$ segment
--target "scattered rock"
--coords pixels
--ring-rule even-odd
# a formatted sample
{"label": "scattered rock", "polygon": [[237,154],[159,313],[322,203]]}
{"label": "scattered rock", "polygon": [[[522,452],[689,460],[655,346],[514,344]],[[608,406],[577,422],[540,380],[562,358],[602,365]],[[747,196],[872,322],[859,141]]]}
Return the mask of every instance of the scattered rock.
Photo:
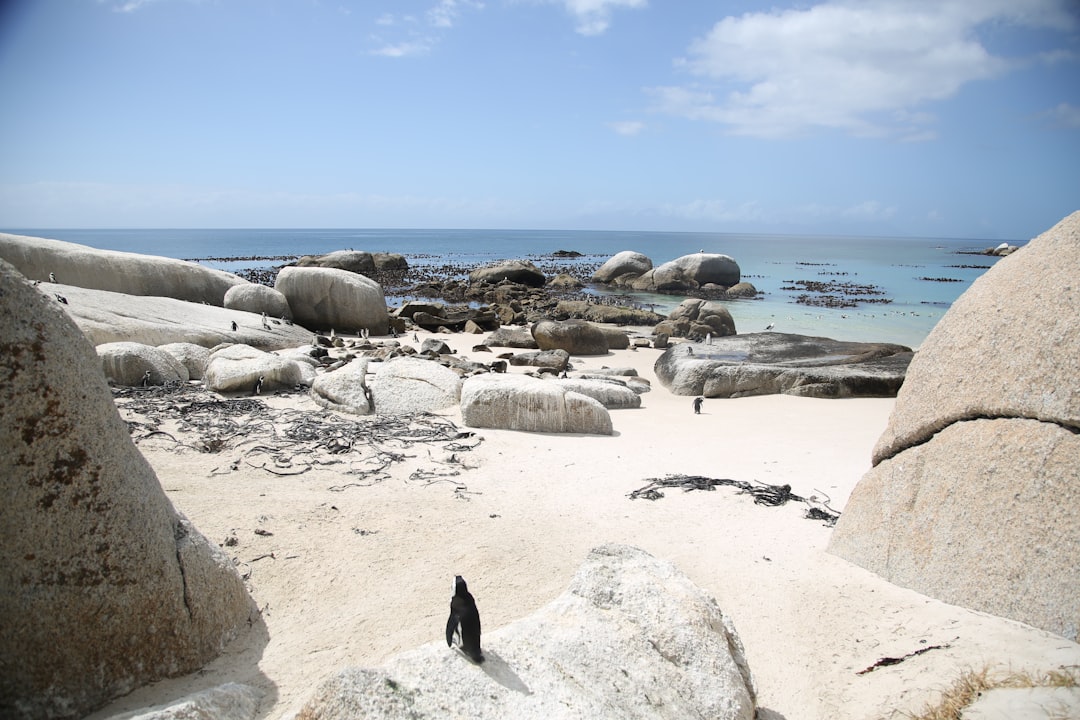
{"label": "scattered rock", "polygon": [[737,397],[775,393],[828,398],[865,397],[890,397],[895,395],[903,382],[913,352],[905,346],[881,343],[860,343],[780,333],[770,332],[731,336],[714,339],[710,345],[699,343],[682,343],[668,348],[656,361],[653,369],[661,383],[676,395],[715,397]]}
{"label": "scattered rock", "polygon": [[0,261],[0,333],[5,347],[0,359],[0,456],[5,458],[0,509],[0,546],[5,560],[0,565],[0,655],[0,718],[78,718],[143,684],[194,671],[218,655],[227,643],[248,629],[257,612],[229,558],[172,508],[149,464],[133,444],[126,425],[119,416],[92,346],[53,299],[37,291],[8,264]]}
{"label": "scattered rock", "polygon": [[167,382],[186,381],[190,379],[187,369],[175,356],[159,348],[132,342],[115,342],[100,345],[96,349],[104,375],[112,383],[123,386],[161,385]]}
{"label": "scattered rock", "polygon": [[606,408],[596,400],[567,390],[555,383],[517,374],[493,374],[472,376],[463,383],[461,394],[461,411],[464,424],[470,427],[492,428],[533,432],[571,433],[610,435],[613,431],[610,416]]}
{"label": "scattered rock", "polygon": [[713,600],[672,565],[631,546],[607,545],[593,549],[565,592],[532,615],[484,635],[485,664],[477,666],[439,642],[400,654],[379,670],[347,669],[323,682],[300,712],[296,720],[344,720],[354,717],[421,720],[458,714],[479,720],[577,718],[595,720],[711,718],[718,720],[753,720],[755,713],[755,691],[738,634]]}

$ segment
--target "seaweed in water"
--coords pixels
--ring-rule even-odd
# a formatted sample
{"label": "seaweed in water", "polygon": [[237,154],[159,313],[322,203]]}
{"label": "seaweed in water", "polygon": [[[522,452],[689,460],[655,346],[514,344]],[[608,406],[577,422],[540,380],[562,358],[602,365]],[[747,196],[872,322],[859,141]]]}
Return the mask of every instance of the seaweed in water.
{"label": "seaweed in water", "polygon": [[650,478],[648,484],[627,494],[631,500],[638,499],[656,500],[665,497],[660,488],[681,488],[686,492],[694,490],[714,491],[717,486],[729,486],[737,488],[741,494],[750,494],[754,499],[755,504],[775,507],[783,505],[790,501],[802,502],[809,506],[804,516],[809,519],[820,520],[830,527],[835,525],[841,514],[827,505],[830,501],[827,495],[823,501],[815,495],[807,498],[792,493],[790,484],[780,486],[729,479],[677,474],[672,474],[662,478]]}

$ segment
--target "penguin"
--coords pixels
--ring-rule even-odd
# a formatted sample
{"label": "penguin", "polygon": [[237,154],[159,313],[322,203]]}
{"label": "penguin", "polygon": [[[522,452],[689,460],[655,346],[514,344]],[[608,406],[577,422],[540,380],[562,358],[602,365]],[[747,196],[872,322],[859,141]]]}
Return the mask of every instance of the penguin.
{"label": "penguin", "polygon": [[769,331],[772,330],[775,324],[774,323],[770,323],[765,327],[765,331]]}
{"label": "penguin", "polygon": [[238,330],[238,325],[235,321],[231,321],[231,328],[233,332],[239,331]]}
{"label": "penguin", "polygon": [[693,401],[693,407],[695,414],[700,414],[704,398],[703,396],[697,396]]}
{"label": "penguin", "polygon": [[54,284],[58,281],[56,281],[56,277],[54,273],[50,272],[49,275],[49,282]]}
{"label": "penguin", "polygon": [[54,294],[58,302],[62,303],[63,304],[69,304],[67,298],[59,294]]}
{"label": "penguin", "polygon": [[693,349],[691,346],[688,346],[687,349],[687,354],[692,356],[694,354]]}
{"label": "penguin", "polygon": [[262,325],[265,330],[269,330],[270,328],[268,321],[267,316],[265,312],[263,312],[262,315]]}
{"label": "penguin", "polygon": [[414,332],[413,335],[413,341],[417,343],[419,343],[419,341],[418,334]]}
{"label": "penguin", "polygon": [[465,581],[462,576],[457,575],[454,580],[453,593],[450,613],[446,628],[446,638],[448,647],[452,647],[455,633],[458,637],[460,650],[476,663],[481,663],[485,660],[481,650],[481,625],[478,611],[473,597],[469,592]]}
{"label": "penguin", "polygon": [[142,387],[146,387],[151,384],[151,370],[146,370],[141,383]]}
{"label": "penguin", "polygon": [[260,375],[253,388],[253,394],[257,395],[261,394],[261,390],[264,382],[265,376]]}

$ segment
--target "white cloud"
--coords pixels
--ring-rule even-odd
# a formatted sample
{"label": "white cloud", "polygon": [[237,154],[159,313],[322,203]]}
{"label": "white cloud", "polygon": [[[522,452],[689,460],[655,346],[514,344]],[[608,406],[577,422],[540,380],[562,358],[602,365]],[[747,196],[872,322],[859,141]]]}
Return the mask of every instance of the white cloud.
{"label": "white cloud", "polygon": [[483,9],[483,3],[470,0],[440,0],[437,4],[427,11],[427,19],[432,26],[442,28],[449,28],[453,26],[463,9]]}
{"label": "white cloud", "polygon": [[576,23],[575,29],[580,35],[593,36],[602,34],[607,30],[611,23],[612,14],[615,9],[624,8],[637,9],[647,7],[647,0],[558,0],[575,19]]}
{"label": "white cloud", "polygon": [[1043,115],[1051,120],[1054,125],[1069,128],[1080,128],[1080,108],[1065,102],[1063,102],[1052,109],[1043,114]]}
{"label": "white cloud", "polygon": [[607,124],[618,134],[624,136],[636,136],[644,130],[645,124],[639,121],[617,121]]}
{"label": "white cloud", "polygon": [[422,38],[414,40],[406,41],[393,44],[385,44],[378,48],[371,50],[370,54],[383,57],[394,58],[406,57],[427,54],[431,49],[433,41],[427,38]]}
{"label": "white cloud", "polygon": [[1010,23],[1062,29],[1076,24],[1065,6],[1066,0],[835,0],[804,9],[778,10],[726,17],[689,46],[687,56],[676,61],[677,66],[696,78],[685,86],[650,88],[657,111],[727,125],[733,133],[765,137],[786,137],[811,127],[837,129],[857,135],[890,135],[910,139],[931,137],[927,130],[934,117],[917,109],[928,103],[951,97],[965,84],[1004,73],[1012,61],[992,54],[978,41],[977,30],[985,23]]}
{"label": "white cloud", "polygon": [[375,24],[392,33],[394,28],[405,27],[410,36],[406,40],[386,41],[381,35],[372,37],[380,46],[368,52],[373,55],[392,58],[397,58],[427,54],[437,45],[442,35],[456,25],[462,13],[467,10],[483,10],[484,4],[478,0],[437,0],[422,17],[410,15],[395,15],[391,13],[384,13],[375,20]]}

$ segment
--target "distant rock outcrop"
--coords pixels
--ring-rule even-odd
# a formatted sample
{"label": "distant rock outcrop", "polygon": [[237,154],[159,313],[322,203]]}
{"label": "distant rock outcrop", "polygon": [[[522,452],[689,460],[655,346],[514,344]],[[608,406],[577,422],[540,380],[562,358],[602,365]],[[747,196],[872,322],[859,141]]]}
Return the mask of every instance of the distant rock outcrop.
{"label": "distant rock outcrop", "polygon": [[226,292],[233,286],[249,284],[246,280],[230,273],[204,267],[195,263],[164,257],[98,249],[64,241],[0,233],[0,257],[9,262],[28,279],[50,282],[50,273],[61,284],[133,295],[167,297],[191,302],[222,306]]}
{"label": "distant rock outcrop", "polygon": [[313,267],[285,267],[278,274],[275,286],[287,299],[297,322],[312,329],[357,332],[364,329],[375,335],[387,335],[389,328],[389,316],[382,287],[370,278],[344,270]]}
{"label": "distant rock outcrop", "polygon": [[593,282],[604,283],[613,283],[619,278],[636,278],[653,269],[653,262],[649,257],[639,252],[626,250],[618,253],[607,260],[594,273],[591,278]]}
{"label": "distant rock outcrop", "polygon": [[607,409],[599,401],[571,391],[555,383],[527,376],[514,374],[491,374],[470,377],[463,383],[461,397],[461,411],[464,424],[470,427],[556,433],[573,433],[610,435],[613,431],[611,419]]}
{"label": "distant rock outcrop", "polygon": [[348,668],[323,682],[297,716],[297,720],[343,720],[360,717],[376,720],[423,720],[463,716],[479,720],[586,720],[672,720],[676,719],[753,720],[756,701],[752,679],[736,629],[715,602],[674,566],[631,546],[605,545],[593,549],[563,594],[531,615],[483,636],[484,664],[477,666],[439,642],[400,654],[380,669]]}
{"label": "distant rock outcrop", "polygon": [[684,337],[696,340],[702,340],[708,337],[723,337],[736,334],[735,322],[730,312],[723,303],[692,298],[687,298],[668,315],[668,318],[655,326],[655,332],[663,333],[669,337]]}
{"label": "distant rock outcrop", "polygon": [[275,289],[259,284],[235,285],[227,291],[224,297],[224,307],[262,315],[265,314],[272,318],[283,318],[292,319],[292,313],[288,302],[284,295]]}
{"label": "distant rock outcrop", "polygon": [[229,641],[246,631],[258,613],[230,559],[175,511],[119,416],[92,347],[52,298],[37,291],[8,264],[0,261],[0,439],[2,501],[0,511],[0,649],[0,718],[80,718],[112,699],[149,682],[194,671],[216,656]]}
{"label": "distant rock outcrop", "polygon": [[782,394],[829,398],[868,397],[892,397],[899,390],[912,357],[911,348],[883,343],[860,343],[797,335],[769,332],[715,338],[710,343],[682,343],[669,347],[656,361],[654,369],[660,382],[676,395],[700,395],[725,398],[769,394]]}
{"label": "distant rock outcrop", "polygon": [[390,270],[404,270],[408,268],[408,263],[405,256],[395,253],[357,251],[349,250],[340,250],[322,255],[308,256],[301,257],[295,264],[299,267],[318,267],[339,269],[355,273],[364,274]]}
{"label": "distant rock outcrop", "polygon": [[1080,288],[1080,215],[1078,211],[987,271],[953,305],[933,329],[912,362],[887,428],[874,448],[873,467],[856,485],[831,539],[829,550],[894,582],[948,602],[1021,621],[1077,641],[1080,630],[1080,521],[1075,510],[1080,504]]}
{"label": "distant rock outcrop", "polygon": [[622,325],[653,326],[665,320],[665,317],[652,311],[621,305],[608,305],[592,303],[585,300],[563,300],[558,302],[553,314],[555,319],[559,320],[574,319],[582,319],[596,323],[606,323]]}
{"label": "distant rock outcrop", "polygon": [[685,255],[665,263],[644,274],[633,283],[633,288],[645,291],[680,294],[709,285],[727,288],[737,285],[741,278],[741,271],[736,261],[727,255],[711,253],[697,253],[689,255]]}
{"label": "distant rock outcrop", "polygon": [[539,288],[545,286],[546,278],[543,272],[530,262],[519,260],[508,260],[499,263],[473,270],[469,277],[470,283],[483,283],[496,284],[503,281]]}

